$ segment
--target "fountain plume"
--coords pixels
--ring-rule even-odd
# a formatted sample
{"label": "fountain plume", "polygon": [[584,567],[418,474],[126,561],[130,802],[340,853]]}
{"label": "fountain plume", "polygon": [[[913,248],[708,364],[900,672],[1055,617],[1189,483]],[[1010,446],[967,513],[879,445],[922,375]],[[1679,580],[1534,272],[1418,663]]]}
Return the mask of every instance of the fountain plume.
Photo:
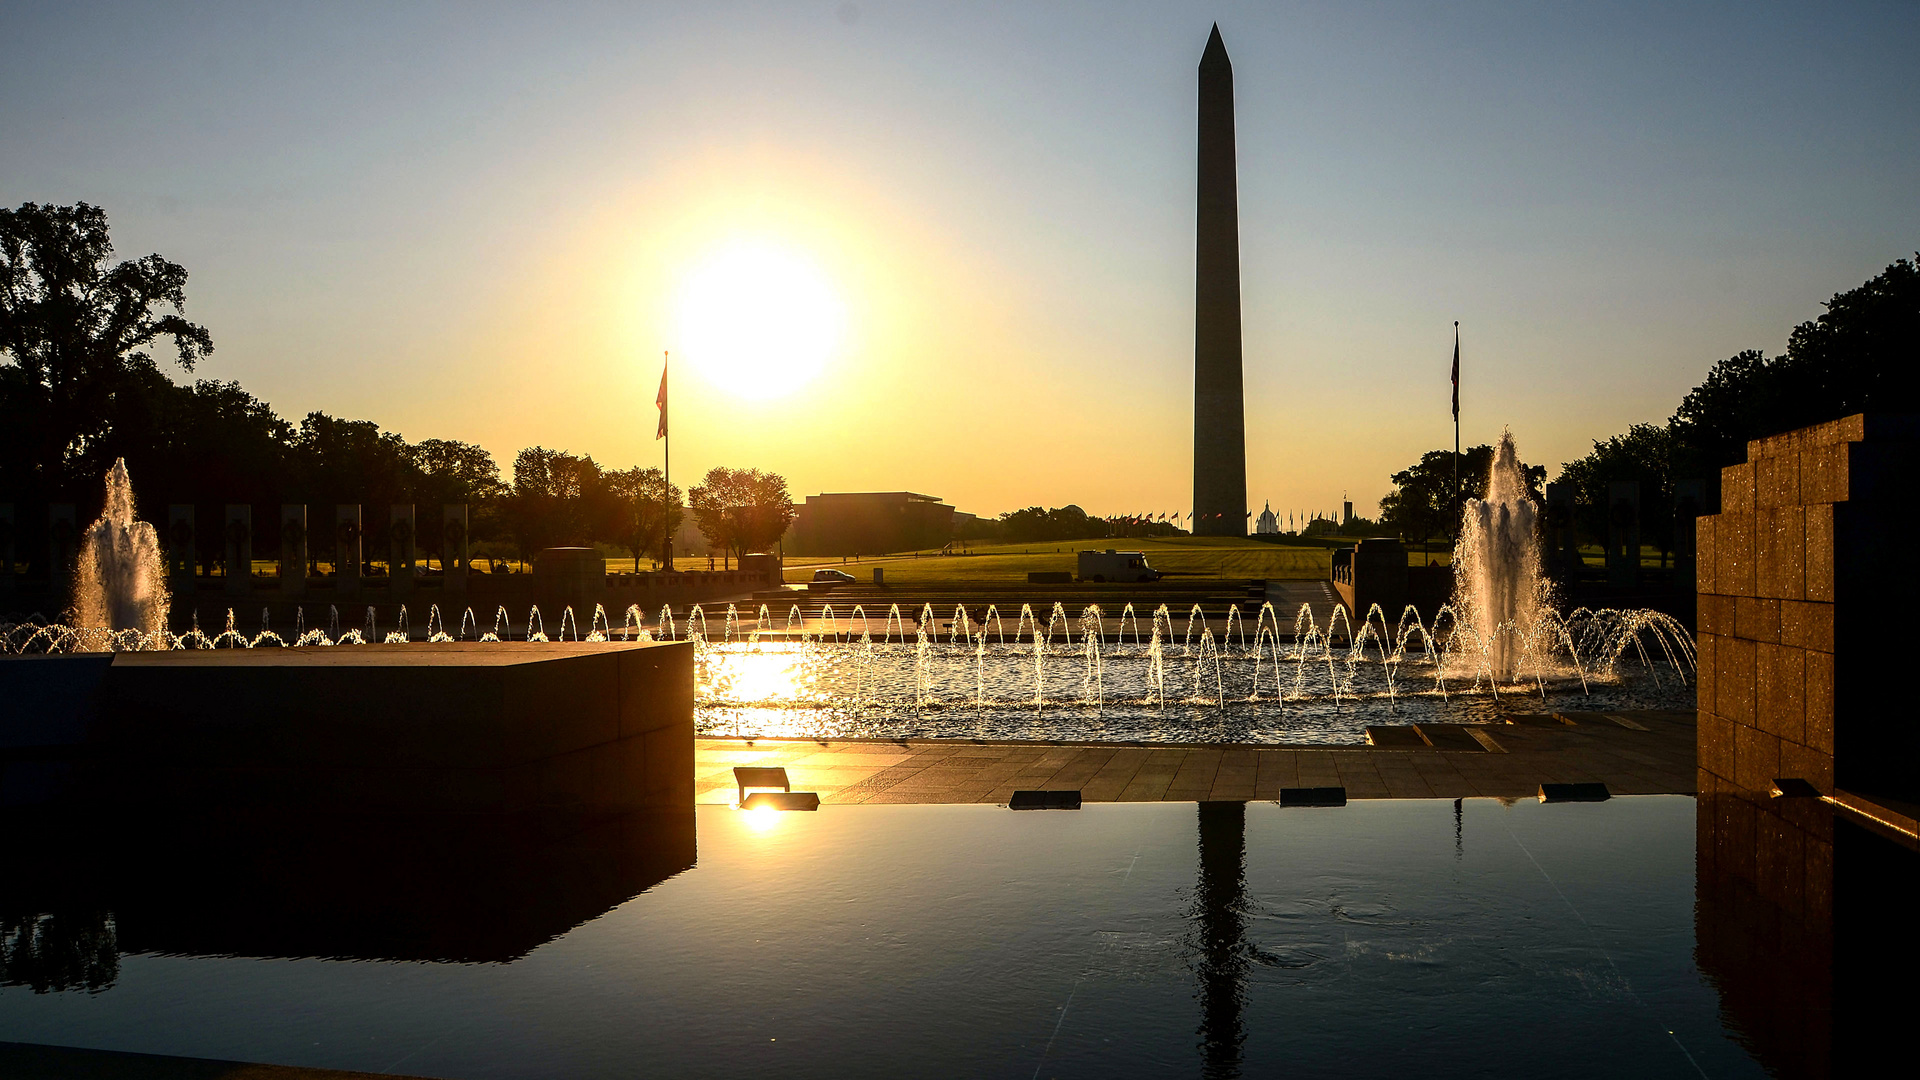
{"label": "fountain plume", "polygon": [[1485,500],[1468,499],[1453,558],[1455,626],[1469,630],[1485,654],[1487,668],[1495,682],[1510,683],[1519,676],[1519,662],[1525,651],[1525,637],[1552,606],[1549,584],[1542,573],[1537,529],[1538,507],[1528,495],[1526,478],[1510,431],[1503,431],[1490,470]]}
{"label": "fountain plume", "polygon": [[86,530],[74,584],[75,625],[117,631],[134,631],[157,641],[165,633],[170,597],[166,582],[165,563],[155,527],[135,518],[135,503],[124,459],[117,459],[105,476],[106,498],[101,517]]}

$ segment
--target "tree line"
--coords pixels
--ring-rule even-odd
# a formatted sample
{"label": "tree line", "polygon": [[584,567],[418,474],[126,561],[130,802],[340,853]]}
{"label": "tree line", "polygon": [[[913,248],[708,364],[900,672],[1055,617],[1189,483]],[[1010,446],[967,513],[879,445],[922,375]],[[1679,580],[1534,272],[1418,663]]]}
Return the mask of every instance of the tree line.
{"label": "tree line", "polygon": [[[1644,422],[1599,441],[1588,455],[1562,465],[1556,481],[1573,487],[1577,529],[1589,537],[1605,537],[1609,526],[1611,481],[1638,481],[1641,501],[1639,520],[1642,540],[1667,555],[1674,549],[1676,528],[1689,528],[1694,515],[1713,512],[1718,503],[1719,469],[1744,461],[1747,442],[1861,412],[1912,412],[1920,409],[1920,266],[1901,258],[1870,280],[1825,302],[1825,313],[1792,329],[1786,353],[1769,358],[1758,350],[1744,350],[1713,365],[1702,382],[1689,391],[1665,422]],[[1452,450],[1433,450],[1407,469],[1392,475],[1394,490],[1381,501],[1382,523],[1410,541],[1452,535],[1466,498],[1482,496],[1491,461],[1492,447],[1480,446],[1463,453],[1456,487]],[[1676,488],[1686,480],[1702,481],[1700,504],[1684,506]],[[1545,483],[1545,467],[1528,467],[1530,484]]]}
{"label": "tree line", "polygon": [[[29,204],[0,211],[0,462],[0,500],[22,503],[73,502],[88,516],[100,506],[102,477],[116,458],[125,458],[140,496],[161,503],[249,503],[469,504],[471,538],[509,544],[524,558],[548,546],[606,544],[640,558],[662,555],[662,546],[689,510],[710,543],[732,555],[768,548],[784,533],[794,513],[783,477],[753,469],[717,467],[689,490],[667,484],[660,468],[607,468],[588,456],[534,446],[518,453],[508,480],[487,450],[473,444],[439,438],[413,442],[374,423],[310,412],[295,425],[230,380],[176,384],[160,367],[164,355],[184,374],[215,349],[211,333],[185,317],[187,270],[157,254],[115,263],[106,212],[86,203],[64,206]],[[368,514],[368,539],[380,550],[385,514]],[[256,544],[278,544],[275,514],[256,531]]]}

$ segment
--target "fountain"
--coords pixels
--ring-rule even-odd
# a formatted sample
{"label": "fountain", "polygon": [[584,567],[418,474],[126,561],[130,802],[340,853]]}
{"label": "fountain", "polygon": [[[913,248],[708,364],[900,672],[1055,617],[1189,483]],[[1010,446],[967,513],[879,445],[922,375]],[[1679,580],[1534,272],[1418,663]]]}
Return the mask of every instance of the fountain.
{"label": "fountain", "polygon": [[[1652,611],[1556,611],[1542,576],[1531,503],[1510,434],[1501,440],[1484,499],[1468,504],[1456,556],[1456,595],[1427,622],[1412,605],[1397,614],[1372,603],[1364,613],[1338,606],[1321,619],[1307,606],[1287,610],[1190,606],[1183,618],[1166,604],[1124,605],[1115,625],[1099,605],[1023,602],[1011,635],[996,604],[957,603],[951,627],[940,627],[932,603],[919,603],[913,628],[897,603],[873,626],[863,605],[843,619],[831,606],[790,608],[782,631],[765,603],[749,615],[730,603],[725,614],[663,606],[650,629],[637,605],[627,608],[619,636],[630,643],[690,642],[700,729],[709,733],[1307,742],[1357,742],[1369,723],[1495,721],[1518,700],[1529,710],[1577,700],[1582,709],[1692,707],[1693,638],[1674,620]],[[136,521],[123,465],[108,475],[108,509],[92,530],[75,588],[77,625],[0,624],[0,654],[232,650],[288,645],[266,625],[250,638],[227,611],[222,633],[204,634],[196,611],[185,634],[167,629],[159,552],[152,528]],[[559,643],[618,650],[607,611],[529,608],[522,633],[500,605],[487,633],[469,608],[452,636],[434,605],[426,615],[426,642],[414,642],[405,608],[384,635],[370,606],[362,629],[343,630],[340,610],[327,608],[326,630],[308,629],[304,609],[295,609],[289,665],[310,662],[295,654],[385,642],[410,650],[458,652],[468,645],[540,650],[549,640],[543,618],[555,616]]]}
{"label": "fountain", "polygon": [[1537,506],[1527,495],[1526,479],[1510,431],[1504,431],[1493,458],[1485,500],[1468,499],[1453,559],[1455,632],[1469,631],[1484,652],[1490,678],[1499,683],[1513,683],[1519,675],[1519,660],[1530,644],[1526,639],[1541,625],[1543,613],[1552,610],[1551,587],[1542,574],[1537,529]]}
{"label": "fountain", "polygon": [[76,627],[137,635],[148,643],[160,641],[165,635],[170,596],[166,585],[165,562],[156,530],[151,524],[135,519],[135,503],[124,459],[117,459],[105,478],[106,498],[102,516],[86,530],[74,584],[74,623]]}

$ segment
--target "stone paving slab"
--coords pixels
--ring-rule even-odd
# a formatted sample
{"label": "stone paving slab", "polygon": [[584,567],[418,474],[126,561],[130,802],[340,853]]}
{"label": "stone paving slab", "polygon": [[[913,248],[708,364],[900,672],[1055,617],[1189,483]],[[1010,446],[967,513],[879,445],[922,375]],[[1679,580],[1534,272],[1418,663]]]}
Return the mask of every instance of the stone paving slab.
{"label": "stone paving slab", "polygon": [[1667,711],[1514,715],[1507,723],[1456,726],[1432,740],[1443,745],[1339,747],[1112,743],[988,743],[971,740],[755,739],[699,738],[696,743],[696,800],[730,805],[738,794],[731,769],[738,765],[784,766],[795,789],[817,791],[824,803],[1004,803],[1015,789],[1077,789],[1087,802],[1250,800],[1276,799],[1282,787],[1344,785],[1350,798],[1533,797],[1542,783],[1603,782],[1616,794],[1695,794],[1697,783],[1695,713]]}

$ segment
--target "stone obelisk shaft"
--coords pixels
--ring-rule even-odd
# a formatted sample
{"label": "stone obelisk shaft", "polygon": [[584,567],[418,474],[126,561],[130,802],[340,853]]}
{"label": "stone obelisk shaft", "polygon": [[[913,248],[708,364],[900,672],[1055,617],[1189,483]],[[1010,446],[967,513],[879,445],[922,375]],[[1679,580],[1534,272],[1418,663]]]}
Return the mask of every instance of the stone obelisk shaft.
{"label": "stone obelisk shaft", "polygon": [[1243,536],[1246,532],[1246,486],[1234,108],[1232,67],[1216,25],[1198,69],[1198,182],[1196,238],[1194,485],[1193,534]]}

